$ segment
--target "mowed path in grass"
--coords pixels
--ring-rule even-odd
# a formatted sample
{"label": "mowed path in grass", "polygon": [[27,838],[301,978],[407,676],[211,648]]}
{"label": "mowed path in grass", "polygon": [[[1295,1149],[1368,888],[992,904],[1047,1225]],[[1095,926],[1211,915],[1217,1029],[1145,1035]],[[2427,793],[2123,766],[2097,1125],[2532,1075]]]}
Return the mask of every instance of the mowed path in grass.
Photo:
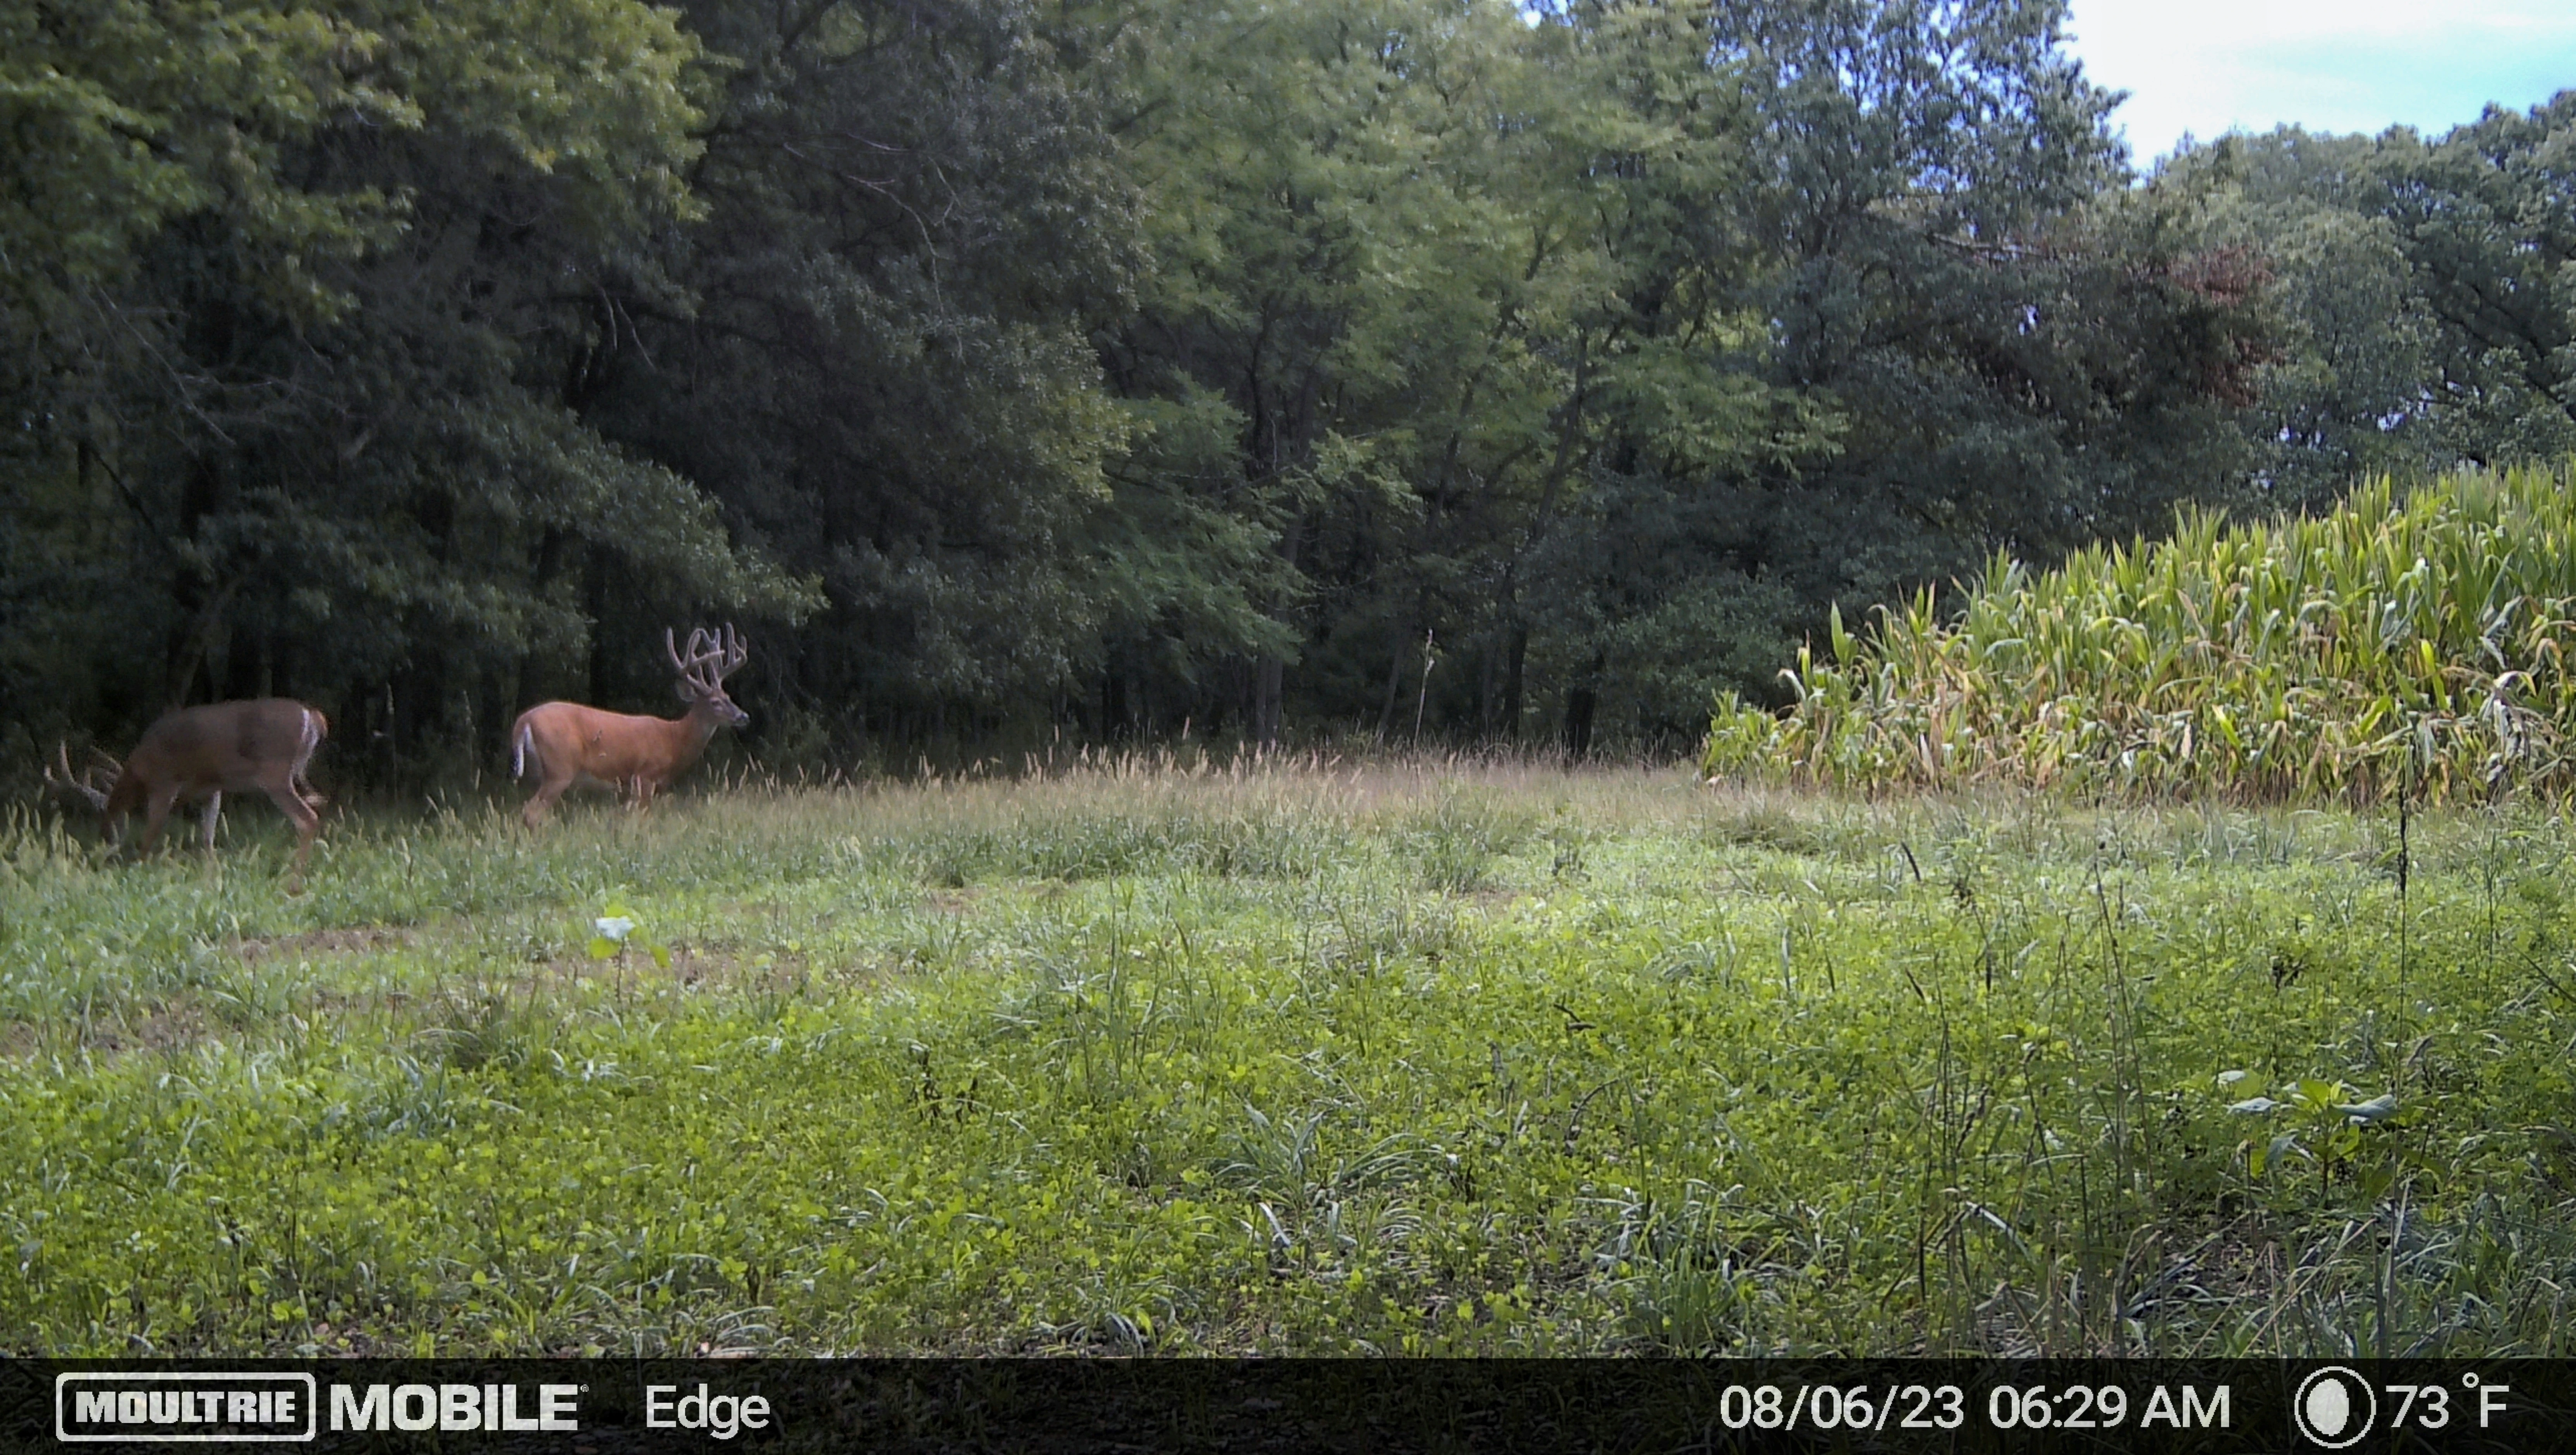
{"label": "mowed path in grass", "polygon": [[[2576,1270],[2572,837],[2550,815],[2510,808],[2414,821],[2401,897],[2394,814],[2076,807],[2043,798],[1864,800],[1701,786],[1682,773],[1316,764],[1197,774],[1133,765],[1039,781],[732,792],[574,814],[532,839],[499,809],[333,822],[303,898],[280,894],[284,830],[246,811],[225,854],[98,867],[93,849],[23,822],[0,840],[0,1339],[10,1353],[635,1352],[2566,1352],[2560,1304]],[[585,946],[612,903],[638,923],[621,957],[596,961]]]}

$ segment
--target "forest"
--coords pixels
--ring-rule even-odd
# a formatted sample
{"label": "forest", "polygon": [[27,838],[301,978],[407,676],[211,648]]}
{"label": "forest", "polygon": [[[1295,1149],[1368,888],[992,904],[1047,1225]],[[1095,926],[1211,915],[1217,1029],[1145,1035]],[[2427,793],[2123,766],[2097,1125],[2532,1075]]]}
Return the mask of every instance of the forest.
{"label": "forest", "polygon": [[[2576,1285],[2576,670],[2576,91],[2435,135],[2230,135],[2141,159],[2072,55],[2063,0],[107,0],[0,0],[0,1200],[0,1354],[132,1358],[933,1354],[2565,1357]],[[128,771],[67,782],[104,808],[206,795],[203,820],[129,855],[34,796],[95,746]],[[549,811],[580,770],[647,802],[713,733],[713,758],[652,812]],[[171,707],[272,696],[169,737],[137,741]],[[1708,1419],[1671,1431],[1582,1432],[1599,1446],[1708,1444]],[[1115,1448],[1182,1448],[1196,1411]]]}
{"label": "forest", "polygon": [[743,749],[775,768],[867,770],[1053,742],[1416,743],[1689,750],[1720,691],[1777,706],[1801,641],[2007,557],[2044,569],[2091,545],[2166,534],[2181,508],[2241,518],[2321,510],[2367,480],[2564,459],[2576,446],[2576,95],[2432,136],[2228,135],[2142,167],[2068,48],[2059,0],[693,0],[673,10],[624,0],[0,0],[0,409],[0,757],[26,778],[60,740],[121,746],[169,706],[274,693],[330,714],[329,776],[394,788],[495,770],[510,716],[549,696],[630,709],[668,701],[663,631],[733,621],[751,644]]}

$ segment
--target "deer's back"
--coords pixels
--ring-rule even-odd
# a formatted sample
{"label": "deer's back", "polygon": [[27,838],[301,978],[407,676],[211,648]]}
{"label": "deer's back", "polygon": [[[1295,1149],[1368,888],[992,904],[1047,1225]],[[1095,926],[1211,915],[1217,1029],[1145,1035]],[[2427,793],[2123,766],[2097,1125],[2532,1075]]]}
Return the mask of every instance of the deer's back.
{"label": "deer's back", "polygon": [[531,734],[541,758],[550,763],[559,763],[609,783],[643,776],[659,781],[696,756],[686,748],[685,720],[619,713],[571,702],[553,701],[529,709],[519,718],[519,731]]}
{"label": "deer's back", "polygon": [[328,728],[324,717],[292,699],[272,698],[203,705],[167,714],[148,729],[126,761],[126,777],[152,781],[174,781],[193,791],[232,790],[251,788],[264,773],[300,764]]}

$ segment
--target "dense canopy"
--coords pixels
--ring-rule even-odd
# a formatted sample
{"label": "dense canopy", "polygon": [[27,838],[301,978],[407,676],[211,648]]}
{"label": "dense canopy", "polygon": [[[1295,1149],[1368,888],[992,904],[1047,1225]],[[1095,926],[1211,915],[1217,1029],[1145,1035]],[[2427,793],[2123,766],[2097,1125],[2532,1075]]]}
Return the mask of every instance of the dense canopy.
{"label": "dense canopy", "polygon": [[337,774],[412,783],[492,766],[502,723],[548,695],[631,709],[664,701],[662,629],[731,618],[754,640],[749,749],[784,767],[910,763],[919,755],[1138,735],[1683,743],[1699,737],[1713,688],[1777,697],[1776,672],[1826,619],[1965,577],[1997,550],[2037,564],[2168,522],[2176,506],[2313,509],[2372,473],[2554,458],[2576,447],[2576,93],[2437,137],[2231,136],[2137,176],[2105,123],[2113,101],[2067,55],[2057,0],[1591,0],[696,0],[674,11],[625,0],[0,0],[0,755],[29,766],[60,737],[124,741],[171,704],[280,692],[333,714]]}

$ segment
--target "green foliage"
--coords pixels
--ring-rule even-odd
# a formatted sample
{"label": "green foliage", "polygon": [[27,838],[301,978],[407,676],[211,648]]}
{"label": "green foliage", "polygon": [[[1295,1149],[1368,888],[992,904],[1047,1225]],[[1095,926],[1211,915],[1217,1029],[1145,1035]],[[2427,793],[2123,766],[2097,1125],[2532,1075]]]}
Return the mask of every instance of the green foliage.
{"label": "green foliage", "polygon": [[593,931],[584,948],[592,961],[621,960],[629,945],[644,950],[658,968],[669,969],[671,962],[671,952],[667,945],[641,931],[641,925],[620,897],[612,896],[593,922]]}
{"label": "green foliage", "polygon": [[1740,531],[1774,578],[1792,589],[1810,627],[1830,601],[1884,601],[1967,572],[1996,548],[2043,561],[2090,541],[2160,526],[2178,501],[2223,499],[2243,467],[2234,410],[2248,390],[2243,354],[2260,349],[2259,278],[2183,235],[2168,198],[2115,185],[2123,169],[2104,122],[2113,101],[2061,49],[2064,7],[1979,0],[1929,6],[1803,1],[1717,5],[1719,51],[1746,67],[1767,155],[1747,198],[1765,265],[1739,285],[1782,336],[1768,366],[1773,378],[1830,397],[1851,423],[1832,458],[1747,482]]}
{"label": "green foliage", "polygon": [[2244,424],[2258,456],[2256,485],[2280,505],[2317,508],[2370,473],[2423,477],[2461,464],[2550,463],[2576,451],[2568,372],[2576,296],[2569,293],[2568,153],[2576,131],[2576,91],[2521,113],[2501,109],[2437,138],[2398,128],[2375,137],[2315,135],[2288,127],[2261,136],[2231,136],[2182,152],[2160,168],[2156,186],[2197,193],[2187,228],[2205,242],[2258,254],[2277,278],[2275,351],[2259,370],[2260,397]]}
{"label": "green foliage", "polygon": [[[0,394],[13,424],[0,451],[0,563],[12,626],[5,684],[13,727],[34,737],[87,726],[124,737],[169,703],[291,690],[396,751],[508,714],[491,687],[587,657],[613,574],[652,599],[798,614],[811,589],[734,545],[703,492],[586,427],[577,384],[611,284],[669,298],[650,245],[696,211],[681,178],[697,154],[699,46],[667,12],[625,0],[551,0],[546,4],[209,4],[6,9],[10,62],[52,79],[18,88],[27,128],[61,137],[60,168],[26,173],[0,226],[13,266]],[[669,606],[622,635],[640,649]]]}
{"label": "green foliage", "polygon": [[2168,541],[2084,550],[2042,574],[1999,556],[1946,623],[1927,594],[1883,617],[1865,642],[1831,620],[1826,661],[1804,648],[1791,679],[1798,702],[1782,715],[1722,701],[1702,760],[1706,773],[1771,772],[1837,784],[2009,782],[2086,789],[2206,792],[2249,798],[2370,802],[2402,792],[2439,801],[2526,787],[2556,799],[2575,787],[2576,683],[2563,664],[2576,603],[2576,523],[2569,518],[2566,470],[2519,469],[2499,475],[2458,475],[2399,497],[2385,480],[2358,491],[2331,515],[2232,528],[2210,514],[2184,516]]}
{"label": "green foliage", "polygon": [[758,696],[824,718],[831,758],[851,755],[873,730],[924,731],[935,722],[1025,709],[1097,660],[1101,632],[1124,610],[1232,645],[1229,576],[1241,551],[1221,527],[1116,489],[1110,470],[1154,424],[1123,409],[1103,390],[1087,333],[1123,310],[1136,282],[1135,197],[1097,112],[1031,6],[974,0],[939,6],[931,24],[915,6],[864,0],[782,9],[712,0],[686,8],[687,30],[727,60],[692,181],[703,218],[666,254],[679,299],[628,292],[624,328],[604,328],[586,361],[585,419],[709,491],[747,538],[818,586],[826,609],[806,631],[765,636]]}
{"label": "green foliage", "polygon": [[2415,479],[2451,464],[2418,418],[2437,328],[2426,314],[2395,227],[2368,205],[2375,147],[2366,137],[2317,136],[2286,129],[2263,137],[2233,137],[2179,154],[2161,166],[2150,187],[2175,196],[2195,233],[2210,245],[2260,258],[2277,279],[2269,304],[2277,313],[2270,356],[2256,370],[2259,397],[2245,419],[2259,496],[2282,509],[2323,509],[2363,477],[2386,474]]}
{"label": "green foliage", "polygon": [[[1241,711],[1253,737],[1278,737],[1288,663],[1320,647],[1332,686],[1300,703],[1338,715],[1368,712],[1381,736],[1395,723],[1395,674],[1425,630],[1494,621],[1488,589],[1468,584],[1506,569],[1568,476],[1549,418],[1573,383],[1562,345],[1587,316],[1616,305],[1617,272],[1587,228],[1587,203],[1612,190],[1585,176],[1604,148],[1672,151],[1680,132],[1631,122],[1615,94],[1569,87],[1567,66],[1595,66],[1555,33],[1534,33],[1504,7],[1359,2],[1342,5],[1157,5],[1153,37],[1130,63],[1144,118],[1135,150],[1153,202],[1145,235],[1159,265],[1109,359],[1121,389],[1197,415],[1190,456],[1165,455],[1159,489],[1257,531],[1271,569],[1243,583],[1265,622],[1248,700],[1207,706]],[[1134,641],[1120,666],[1132,677],[1155,665]],[[1705,436],[1728,429],[1723,417],[1696,422]]]}
{"label": "green foliage", "polygon": [[[2340,812],[2078,811],[2056,801],[1711,794],[1685,777],[1418,764],[1194,775],[1124,762],[1043,781],[675,799],[650,816],[572,813],[538,841],[500,812],[339,822],[296,901],[276,894],[289,836],[274,828],[212,864],[187,853],[105,868],[23,819],[0,835],[1,1320],[13,1354],[1098,1351],[1328,1353],[2562,1353],[2554,1292],[2569,1276],[2565,956],[2575,842],[2555,816],[2515,809],[2418,816],[2404,894],[2383,869],[2394,827]],[[630,919],[623,964],[592,959],[599,919]]]}
{"label": "green foliage", "polygon": [[1712,685],[1762,697],[1802,633],[1967,573],[1999,550],[2037,565],[2163,524],[2178,505],[2320,507],[2366,475],[2557,457],[2569,448],[2564,103],[2490,117],[2447,136],[2228,138],[2133,186],[2098,89],[2068,55],[2059,0],[1435,3],[1431,0],[831,0],[801,7],[622,0],[202,0],[62,6],[0,0],[0,107],[29,154],[0,197],[0,721],[16,762],[63,736],[123,743],[173,703],[288,692],[332,714],[339,771],[392,784],[469,783],[499,724],[547,696],[628,708],[665,700],[659,629],[738,614],[757,640],[747,751],[816,770],[1145,735],[1674,743],[1694,737]]}
{"label": "green foliage", "polygon": [[2451,452],[2482,464],[2556,460],[2576,450],[2576,274],[2576,197],[2568,186],[2576,165],[2576,91],[2567,91],[2523,114],[2500,109],[2437,140],[2421,140],[2401,131],[2380,140],[2376,171],[2386,190],[2376,210],[2390,221],[2418,282],[2419,307],[2438,323],[2428,383],[2439,382],[2418,408]]}
{"label": "green foliage", "polygon": [[374,83],[386,39],[361,16],[297,4],[201,3],[167,6],[112,0],[70,9],[20,2],[0,8],[0,106],[14,144],[10,185],[0,201],[0,246],[9,258],[7,312],[13,353],[74,324],[87,291],[130,278],[138,252],[166,223],[195,214],[220,210],[247,235],[242,261],[276,303],[327,312],[334,301],[308,269],[382,233],[399,210],[380,192],[308,194],[278,174],[285,152],[339,115],[363,125],[416,129],[420,110],[399,88]]}

